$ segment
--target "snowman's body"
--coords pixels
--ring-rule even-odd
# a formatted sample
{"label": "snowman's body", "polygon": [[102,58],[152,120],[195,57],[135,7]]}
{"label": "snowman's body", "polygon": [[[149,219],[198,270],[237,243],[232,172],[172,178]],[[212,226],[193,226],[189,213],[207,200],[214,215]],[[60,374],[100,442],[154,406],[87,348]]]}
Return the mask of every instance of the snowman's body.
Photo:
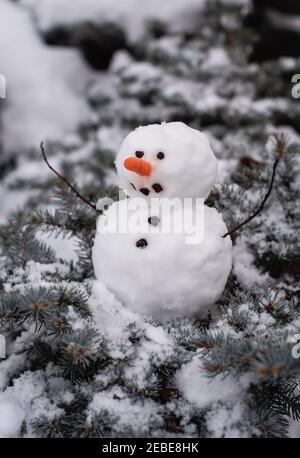
{"label": "snowman's body", "polygon": [[[96,278],[104,282],[109,289],[121,300],[124,305],[137,312],[151,315],[157,318],[198,316],[215,302],[221,296],[231,269],[231,239],[221,237],[228,231],[221,215],[215,209],[205,206],[203,202],[197,205],[176,205],[168,212],[156,213],[161,198],[185,198],[206,197],[215,181],[217,161],[210,148],[206,136],[180,123],[170,123],[139,128],[128,136],[123,143],[116,161],[118,173],[122,183],[130,198],[114,203],[99,218],[93,251],[93,261]],[[197,219],[200,213],[202,228],[201,237],[196,242],[192,240],[182,224],[183,231],[175,230],[171,223],[169,231],[163,223],[169,218],[177,222],[188,218]],[[136,221],[139,223],[124,230],[123,219]],[[135,207],[129,205],[137,195],[143,203]],[[142,138],[148,138],[146,152],[142,144]],[[152,206],[150,200],[156,197],[156,205]],[[189,177],[188,171],[190,167],[192,171]],[[151,190],[147,195],[145,189]],[[162,160],[166,165],[162,168]]]}
{"label": "snowman's body", "polygon": [[[161,233],[161,220],[157,226],[149,227],[149,218],[154,217],[146,203],[139,211],[137,215],[141,222],[139,232],[114,233],[114,219],[123,212],[116,207],[124,207],[124,211],[129,211],[129,219],[134,210],[128,209],[127,200],[122,200],[112,205],[100,219],[95,240],[93,252],[93,259],[96,277],[102,280],[107,286],[123,303],[136,312],[147,314],[160,318],[174,316],[196,316],[216,301],[223,292],[227,278],[231,269],[231,239],[221,237],[226,231],[226,227],[221,216],[215,209],[204,206],[204,232],[202,241],[198,243],[187,243],[189,235],[185,232],[177,233]],[[147,245],[138,247],[137,243],[142,240],[146,241]],[[111,225],[111,233],[107,232],[107,219]],[[181,208],[177,217],[182,218]],[[185,212],[197,211],[189,209]]]}

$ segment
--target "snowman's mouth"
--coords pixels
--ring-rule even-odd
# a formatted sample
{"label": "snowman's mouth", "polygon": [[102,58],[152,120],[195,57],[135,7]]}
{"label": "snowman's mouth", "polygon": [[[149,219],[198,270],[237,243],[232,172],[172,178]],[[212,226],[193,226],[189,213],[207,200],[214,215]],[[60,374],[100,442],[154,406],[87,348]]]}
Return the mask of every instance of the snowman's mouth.
{"label": "snowman's mouth", "polygon": [[[159,193],[163,191],[163,187],[158,183],[156,183],[152,185],[152,189],[157,193]],[[149,195],[150,191],[147,187],[144,187],[139,189],[139,191],[143,194],[147,196]],[[132,186],[134,186],[133,183]],[[134,189],[136,189],[135,186]]]}
{"label": "snowman's mouth", "polygon": [[150,191],[148,188],[144,187],[139,190],[142,194],[143,194],[147,196],[149,195]]}

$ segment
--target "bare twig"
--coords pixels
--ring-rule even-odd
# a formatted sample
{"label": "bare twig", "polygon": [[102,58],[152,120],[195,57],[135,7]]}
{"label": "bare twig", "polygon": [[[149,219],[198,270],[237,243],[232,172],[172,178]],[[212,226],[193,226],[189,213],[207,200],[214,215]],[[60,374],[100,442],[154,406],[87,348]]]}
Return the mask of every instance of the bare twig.
{"label": "bare twig", "polygon": [[76,196],[89,206],[91,208],[99,214],[101,212],[97,209],[96,205],[93,204],[83,196],[82,195],[67,179],[56,170],[54,168],[49,162],[45,151],[43,142],[41,142],[40,147],[42,154],[44,160],[50,170],[61,180],[74,192]]}
{"label": "bare twig", "polygon": [[[263,200],[258,208],[254,213],[241,223],[236,226],[222,236],[224,238],[232,234],[237,231],[245,225],[251,221],[263,210],[266,203],[272,191],[273,186],[275,178],[277,166],[278,166],[281,156],[280,152],[275,161],[274,161],[271,180],[266,194]],[[279,149],[279,144],[278,147]]]}

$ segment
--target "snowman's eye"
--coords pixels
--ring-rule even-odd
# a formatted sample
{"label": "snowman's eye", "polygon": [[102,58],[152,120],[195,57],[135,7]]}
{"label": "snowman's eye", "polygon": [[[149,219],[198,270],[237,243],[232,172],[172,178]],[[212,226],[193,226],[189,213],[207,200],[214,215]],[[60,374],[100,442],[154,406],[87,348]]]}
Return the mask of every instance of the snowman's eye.
{"label": "snowman's eye", "polygon": [[163,152],[159,152],[157,155],[157,158],[160,160],[164,159],[165,156]]}
{"label": "snowman's eye", "polygon": [[136,151],[135,154],[137,158],[142,158],[144,156],[144,152],[142,151]]}

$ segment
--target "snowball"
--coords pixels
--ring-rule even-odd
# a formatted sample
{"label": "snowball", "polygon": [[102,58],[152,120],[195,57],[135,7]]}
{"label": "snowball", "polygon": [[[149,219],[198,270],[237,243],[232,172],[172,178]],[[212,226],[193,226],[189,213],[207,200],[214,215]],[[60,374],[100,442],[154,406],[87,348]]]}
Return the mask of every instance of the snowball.
{"label": "snowball", "polygon": [[[189,127],[181,122],[172,122],[170,123],[155,124],[137,128],[128,135],[123,142],[117,156],[116,165],[121,187],[125,189],[130,196],[141,196],[145,195],[142,190],[148,190],[147,196],[172,197],[207,197],[216,181],[217,173],[217,160],[209,144],[207,136],[203,133]],[[136,152],[144,154],[139,158],[152,166],[149,176],[142,176],[137,172],[125,167],[124,161],[129,158],[136,158]],[[159,185],[158,189],[155,185]]]}

